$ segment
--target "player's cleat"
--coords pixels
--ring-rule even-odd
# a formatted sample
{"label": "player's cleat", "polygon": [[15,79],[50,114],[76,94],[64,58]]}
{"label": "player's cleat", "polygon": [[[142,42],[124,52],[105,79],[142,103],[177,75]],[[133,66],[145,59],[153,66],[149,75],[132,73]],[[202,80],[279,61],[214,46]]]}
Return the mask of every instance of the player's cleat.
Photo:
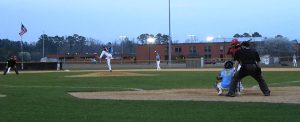
{"label": "player's cleat", "polygon": [[270,96],[270,91],[265,93],[264,92],[264,96]]}
{"label": "player's cleat", "polygon": [[217,89],[219,97],[220,96],[222,95],[222,89]]}
{"label": "player's cleat", "polygon": [[224,96],[229,97],[235,97],[235,95],[230,93],[228,93]]}
{"label": "player's cleat", "polygon": [[112,72],[112,70],[109,71]]}

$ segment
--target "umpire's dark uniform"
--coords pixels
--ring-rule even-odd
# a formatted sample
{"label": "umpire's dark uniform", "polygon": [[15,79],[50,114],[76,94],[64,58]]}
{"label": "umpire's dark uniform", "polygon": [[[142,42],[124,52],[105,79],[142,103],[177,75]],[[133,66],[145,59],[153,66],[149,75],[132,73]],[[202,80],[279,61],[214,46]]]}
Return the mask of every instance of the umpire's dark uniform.
{"label": "umpire's dark uniform", "polygon": [[239,81],[243,78],[249,75],[253,77],[258,83],[261,90],[265,96],[269,96],[270,95],[270,91],[261,74],[261,69],[258,65],[259,61],[260,63],[260,58],[258,52],[254,50],[249,48],[250,45],[248,41],[242,43],[243,48],[241,50],[237,51],[234,57],[234,61],[238,61],[241,65],[241,69],[234,75],[232,82],[231,82],[229,91],[227,95],[226,96],[234,97],[235,94],[238,81]]}
{"label": "umpire's dark uniform", "polygon": [[19,74],[18,70],[16,66],[16,57],[12,57],[6,61],[8,62],[6,69],[4,71],[4,75],[6,75],[9,68],[13,69],[16,73],[18,75]]}

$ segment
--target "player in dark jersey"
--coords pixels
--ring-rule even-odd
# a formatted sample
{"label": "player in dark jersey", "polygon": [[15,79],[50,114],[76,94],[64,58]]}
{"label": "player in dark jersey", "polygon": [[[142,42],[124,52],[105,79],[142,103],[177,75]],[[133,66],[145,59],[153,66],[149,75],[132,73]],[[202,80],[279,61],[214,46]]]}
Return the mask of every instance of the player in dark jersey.
{"label": "player in dark jersey", "polygon": [[246,41],[242,43],[242,47],[243,46],[239,51],[238,50],[234,56],[235,66],[236,68],[239,64],[241,65],[241,69],[240,70],[236,72],[230,85],[229,91],[226,96],[233,97],[235,96],[236,89],[238,82],[239,81],[245,77],[249,75],[255,79],[257,81],[262,92],[265,96],[270,96],[270,91],[265,81],[262,76],[261,71],[260,64],[259,66],[260,58],[258,52],[252,49],[250,49],[250,42],[248,41]]}
{"label": "player in dark jersey", "polygon": [[10,59],[7,60],[7,66],[4,71],[4,75],[6,75],[9,69],[13,69],[16,73],[18,75],[19,74],[18,70],[16,66],[17,62],[17,60],[16,56],[11,56]]}

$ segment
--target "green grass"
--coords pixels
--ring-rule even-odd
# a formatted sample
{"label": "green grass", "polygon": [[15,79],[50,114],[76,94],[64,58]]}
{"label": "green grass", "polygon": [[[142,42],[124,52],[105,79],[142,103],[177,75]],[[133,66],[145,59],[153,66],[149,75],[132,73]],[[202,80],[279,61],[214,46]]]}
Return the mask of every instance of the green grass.
{"label": "green grass", "polygon": [[[229,122],[245,121],[266,122],[264,121],[280,122],[289,121],[291,122],[300,121],[300,104],[253,103],[221,102],[206,102],[184,101],[130,101],[108,100],[86,100],[75,98],[67,94],[68,91],[103,91],[126,90],[126,88],[155,89],[193,88],[212,88],[217,72],[138,72],[148,74],[157,74],[154,76],[128,77],[109,77],[87,78],[69,78],[64,76],[86,73],[77,73],[68,72],[64,73],[52,73],[28,74],[0,76],[0,94],[4,94],[8,96],[0,99],[0,122],[19,122],[23,121],[28,122],[93,122],[107,121],[112,122],[118,121],[131,122],[135,121],[140,122],[195,122],[201,121],[205,122],[210,121],[231,121]],[[300,82],[290,82],[300,80],[300,72],[264,72],[264,76],[267,82],[272,86],[300,86]],[[252,78],[248,77],[242,81],[248,88],[258,84]]]}

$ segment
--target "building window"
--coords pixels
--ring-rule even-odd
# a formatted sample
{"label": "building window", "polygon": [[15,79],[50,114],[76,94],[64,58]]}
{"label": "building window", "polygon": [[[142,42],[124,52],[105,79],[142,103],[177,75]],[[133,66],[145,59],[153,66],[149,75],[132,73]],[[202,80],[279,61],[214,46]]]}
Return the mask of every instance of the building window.
{"label": "building window", "polygon": [[181,53],[181,47],[175,47],[175,53]]}
{"label": "building window", "polygon": [[197,53],[196,46],[190,46],[189,51],[190,54],[196,54]]}
{"label": "building window", "polygon": [[205,46],[204,48],[204,52],[211,52],[211,46]]}
{"label": "building window", "polygon": [[220,46],[220,52],[224,52],[224,46]]}
{"label": "building window", "polygon": [[205,54],[204,57],[206,59],[211,59],[211,55],[209,54]]}

